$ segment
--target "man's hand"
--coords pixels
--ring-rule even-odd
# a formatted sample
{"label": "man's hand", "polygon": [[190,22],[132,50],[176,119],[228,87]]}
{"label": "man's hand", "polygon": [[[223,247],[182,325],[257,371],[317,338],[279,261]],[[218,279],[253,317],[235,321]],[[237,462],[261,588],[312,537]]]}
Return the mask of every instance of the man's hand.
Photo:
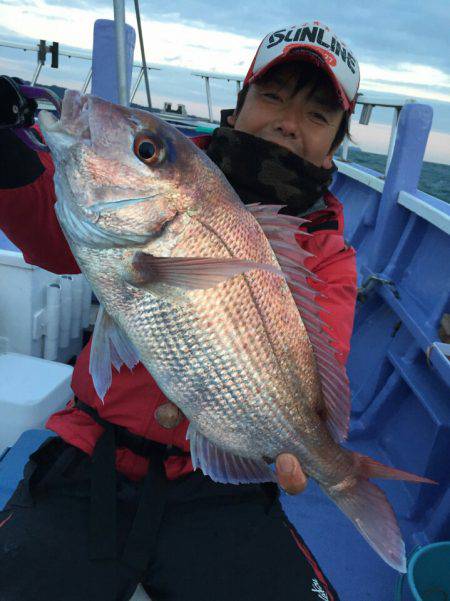
{"label": "man's hand", "polygon": [[294,495],[303,492],[307,484],[307,479],[297,459],[294,455],[283,453],[278,456],[276,462],[276,473],[280,487],[284,489],[288,494]]}
{"label": "man's hand", "polygon": [[184,416],[182,412],[178,408],[176,405],[169,401],[159,406],[155,412],[156,419],[161,426],[167,429],[171,429],[177,426],[183,420]]}
{"label": "man's hand", "polygon": [[[294,495],[303,492],[307,484],[307,479],[301,468],[300,464],[295,456],[285,453],[278,456],[276,462],[276,473],[279,484],[287,493]],[[170,429],[175,427],[181,422],[184,417],[183,413],[172,403],[168,401],[157,408],[155,416],[159,424],[165,428]]]}

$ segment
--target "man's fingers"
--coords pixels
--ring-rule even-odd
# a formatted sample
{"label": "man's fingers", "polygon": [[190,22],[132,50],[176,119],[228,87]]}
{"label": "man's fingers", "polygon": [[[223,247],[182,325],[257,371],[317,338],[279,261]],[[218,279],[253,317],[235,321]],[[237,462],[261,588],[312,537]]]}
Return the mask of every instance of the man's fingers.
{"label": "man's fingers", "polygon": [[307,482],[307,478],[302,470],[299,462],[294,455],[287,454],[281,454],[277,457],[276,464],[276,473],[280,487],[290,494],[297,494],[301,492],[306,488]]}
{"label": "man's fingers", "polygon": [[[300,464],[295,456],[285,453],[278,456],[276,462],[276,472],[279,484],[284,490],[290,494],[297,494],[303,491],[306,487],[307,479],[301,468]],[[168,401],[158,407],[155,412],[155,416],[159,424],[163,427],[169,429],[176,427],[184,418],[183,414],[176,405]]]}
{"label": "man's fingers", "polygon": [[170,402],[166,402],[158,407],[155,412],[156,419],[161,426],[165,428],[170,429],[175,427],[182,421],[183,417],[183,413],[179,410],[177,406]]}

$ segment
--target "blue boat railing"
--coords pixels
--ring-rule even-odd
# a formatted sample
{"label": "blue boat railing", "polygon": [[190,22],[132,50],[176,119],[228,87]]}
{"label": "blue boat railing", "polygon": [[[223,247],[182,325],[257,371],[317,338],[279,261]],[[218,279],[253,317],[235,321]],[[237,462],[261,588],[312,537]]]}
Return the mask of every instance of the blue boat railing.
{"label": "blue boat railing", "polygon": [[422,217],[449,235],[450,235],[450,215],[447,202],[419,190],[414,194],[404,191],[399,192],[398,203],[413,212]]}
{"label": "blue boat railing", "polygon": [[419,104],[408,104],[401,110],[395,145],[390,166],[385,178],[372,170],[340,163],[332,190],[344,203],[347,241],[357,249],[359,293],[348,370],[352,391],[353,420],[350,440],[369,445],[373,455],[395,466],[425,475],[439,482],[438,486],[397,485],[389,494],[395,506],[403,508],[405,538],[409,547],[437,540],[450,539],[450,475],[447,461],[450,445],[450,356],[448,343],[440,338],[439,330],[445,315],[450,314],[450,205],[417,189],[424,153],[432,118],[431,107]]}
{"label": "blue boat railing", "polygon": [[[371,118],[374,107],[381,107],[385,109],[392,109],[392,116],[390,136],[387,153],[385,172],[387,174],[393,154],[397,133],[398,124],[401,111],[406,104],[417,102],[412,98],[407,98],[403,100],[393,100],[393,98],[380,99],[370,95],[370,93],[358,93],[357,105],[361,105],[361,111],[359,117],[359,123],[363,125],[368,125]],[[348,153],[350,140],[345,138],[342,145],[341,152],[342,160],[346,161],[348,157]]]}

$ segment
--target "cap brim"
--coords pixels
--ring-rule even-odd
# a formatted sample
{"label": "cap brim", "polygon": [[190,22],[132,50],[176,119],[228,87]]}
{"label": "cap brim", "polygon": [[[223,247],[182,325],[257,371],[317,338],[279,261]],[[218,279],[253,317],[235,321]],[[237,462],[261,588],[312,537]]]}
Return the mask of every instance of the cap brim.
{"label": "cap brim", "polygon": [[[353,110],[355,102],[350,102],[346,94],[344,89],[335,75],[332,68],[321,54],[317,47],[313,47],[306,44],[295,44],[289,51],[278,56],[244,81],[244,85],[251,83],[258,79],[275,66],[281,63],[299,61],[312,63],[326,71],[330,77],[337,94],[338,100],[344,110],[347,111]],[[295,54],[290,53],[295,48]]]}

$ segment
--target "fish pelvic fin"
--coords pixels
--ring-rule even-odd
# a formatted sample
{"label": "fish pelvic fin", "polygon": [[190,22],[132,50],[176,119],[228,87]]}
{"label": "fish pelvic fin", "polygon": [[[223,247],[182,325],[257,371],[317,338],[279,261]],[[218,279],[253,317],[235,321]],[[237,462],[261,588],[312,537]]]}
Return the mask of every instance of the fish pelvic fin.
{"label": "fish pelvic fin", "polygon": [[123,332],[106,311],[101,304],[98,313],[93,334],[90,355],[89,371],[92,377],[95,389],[99,397],[103,402],[106,394],[111,385],[112,377],[112,372],[111,365],[112,363],[118,372],[124,363],[131,370],[139,361],[138,353],[135,348]]}
{"label": "fish pelvic fin", "polygon": [[210,288],[236,275],[242,274],[255,269],[262,269],[283,277],[283,274],[278,267],[268,264],[233,258],[178,257],[159,257],[139,251],[134,254],[132,265],[124,276],[127,282],[136,287],[152,292],[155,285],[161,283],[189,290]]}
{"label": "fish pelvic fin", "polygon": [[312,346],[320,378],[325,408],[325,422],[330,433],[337,442],[341,442],[347,438],[349,427],[351,407],[349,383],[345,367],[336,359],[336,350],[333,346],[333,338],[323,329],[325,325],[319,314],[327,311],[315,302],[317,297],[322,295],[309,284],[311,280],[316,281],[320,279],[305,267],[305,260],[312,255],[300,246],[299,237],[311,235],[299,229],[308,220],[278,213],[284,205],[251,204],[246,206],[262,228],[277,258],[298,309]]}
{"label": "fish pelvic fin", "polygon": [[235,455],[220,448],[209,440],[202,434],[190,423],[186,436],[190,441],[191,458],[194,469],[201,469],[202,472],[216,482],[233,484],[267,482],[277,482],[276,478],[269,466],[263,459],[259,460],[251,459]]}
{"label": "fish pelvic fin", "polygon": [[402,573],[406,572],[406,566],[405,547],[397,521],[392,508],[382,490],[374,484],[368,481],[368,478],[379,478],[399,480],[421,483],[437,483],[432,480],[401,470],[387,466],[369,457],[354,452],[355,473],[336,485],[328,488],[322,487],[325,491],[339,507],[353,522],[362,535],[373,549],[380,555],[382,559],[392,567]]}

